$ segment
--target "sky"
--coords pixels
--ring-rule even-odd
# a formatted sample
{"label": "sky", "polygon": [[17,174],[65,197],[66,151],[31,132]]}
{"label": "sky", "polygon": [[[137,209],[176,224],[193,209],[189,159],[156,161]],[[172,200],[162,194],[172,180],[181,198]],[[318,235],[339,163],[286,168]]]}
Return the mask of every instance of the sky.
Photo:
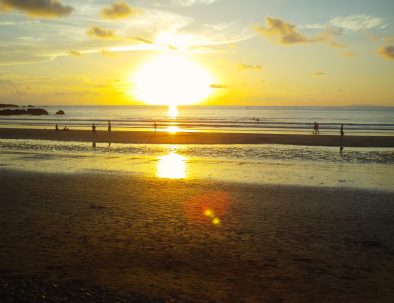
{"label": "sky", "polygon": [[[158,94],[177,100],[193,95],[190,103],[214,105],[295,106],[340,106],[363,105],[394,106],[394,1],[390,0],[216,0],[136,0],[130,1],[76,0],[0,0],[0,103],[48,105],[54,104],[71,105],[79,104],[128,105],[153,103]],[[184,74],[175,74],[179,63]]]}

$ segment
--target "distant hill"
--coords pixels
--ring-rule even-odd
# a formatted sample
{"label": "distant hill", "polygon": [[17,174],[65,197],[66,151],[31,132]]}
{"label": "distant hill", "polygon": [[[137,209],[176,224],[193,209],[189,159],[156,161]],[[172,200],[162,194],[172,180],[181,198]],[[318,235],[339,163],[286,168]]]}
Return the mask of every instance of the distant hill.
{"label": "distant hill", "polygon": [[1,104],[0,102],[0,108],[5,108],[16,107],[20,107],[18,105],[12,104]]}

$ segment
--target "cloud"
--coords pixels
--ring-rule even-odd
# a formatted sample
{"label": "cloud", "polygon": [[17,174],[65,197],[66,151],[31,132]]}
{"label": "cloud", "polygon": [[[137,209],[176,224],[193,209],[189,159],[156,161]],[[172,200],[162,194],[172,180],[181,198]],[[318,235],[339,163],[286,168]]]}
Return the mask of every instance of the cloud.
{"label": "cloud", "polygon": [[315,72],[314,75],[320,77],[320,76],[324,76],[327,74],[325,72],[317,71],[319,72]]}
{"label": "cloud", "polygon": [[328,27],[332,27],[344,30],[345,31],[351,31],[353,32],[370,30],[375,29],[385,29],[388,25],[384,19],[379,17],[370,16],[365,14],[357,14],[359,15],[338,16],[333,18],[326,24],[317,23],[311,24],[306,24],[298,26],[298,28],[303,29],[315,30],[324,29]]}
{"label": "cloud", "polygon": [[311,37],[304,35],[297,30],[296,25],[288,23],[280,19],[273,18],[268,16],[265,20],[266,22],[265,26],[256,25],[255,30],[263,36],[271,39],[275,42],[279,44],[286,45],[292,45],[310,43],[315,43],[324,42],[328,44],[333,47],[343,47],[344,45],[339,43],[334,40],[334,37],[340,34],[340,31],[332,29],[327,27],[324,31],[320,32],[315,35]]}
{"label": "cloud", "polygon": [[87,32],[88,35],[90,36],[99,38],[104,39],[114,39],[118,38],[115,32],[115,31],[107,29],[97,26],[92,26]]}
{"label": "cloud", "polygon": [[33,17],[42,17],[49,18],[58,17],[62,17],[70,15],[74,9],[72,6],[64,5],[58,0],[0,0],[0,6],[5,9],[13,9],[22,11],[26,14]]}
{"label": "cloud", "polygon": [[217,89],[223,89],[227,88],[227,85],[219,84],[212,84],[211,83],[210,88]]}
{"label": "cloud", "polygon": [[379,54],[388,59],[394,60],[394,45],[390,45],[386,46],[382,46],[378,51],[379,51]]}
{"label": "cloud", "polygon": [[218,1],[220,0],[172,0],[172,4],[178,6],[187,7],[199,4],[203,4],[208,5]]}
{"label": "cloud", "polygon": [[67,53],[73,56],[78,56],[76,57],[81,56],[81,52],[80,52],[76,50],[71,50]]}
{"label": "cloud", "polygon": [[356,56],[355,53],[354,53],[350,51],[346,52],[344,52],[340,54],[346,57],[351,58]]}
{"label": "cloud", "polygon": [[0,79],[0,87],[14,87],[18,85],[13,81],[8,79],[7,79]]}
{"label": "cloud", "polygon": [[363,30],[377,29],[385,29],[388,25],[383,18],[371,16],[364,14],[358,14],[360,15],[339,16],[334,18],[330,20],[330,25],[346,30],[355,32]]}
{"label": "cloud", "polygon": [[155,43],[151,40],[141,37],[136,37],[132,39],[142,43],[147,44],[153,44]]}
{"label": "cloud", "polygon": [[250,65],[241,63],[239,64],[238,65],[239,69],[244,70],[262,70],[262,66],[260,65]]}
{"label": "cloud", "polygon": [[100,95],[99,93],[86,90],[82,91],[62,91],[54,92],[53,95],[58,96],[80,96],[89,95],[93,95],[97,96]]}
{"label": "cloud", "polygon": [[120,1],[112,3],[109,7],[102,8],[101,12],[101,16],[106,19],[119,19],[126,18],[130,16],[139,14],[141,10],[132,7],[127,3],[123,1]]}
{"label": "cloud", "polygon": [[102,48],[101,53],[104,57],[116,57],[116,53],[107,49],[103,49]]}

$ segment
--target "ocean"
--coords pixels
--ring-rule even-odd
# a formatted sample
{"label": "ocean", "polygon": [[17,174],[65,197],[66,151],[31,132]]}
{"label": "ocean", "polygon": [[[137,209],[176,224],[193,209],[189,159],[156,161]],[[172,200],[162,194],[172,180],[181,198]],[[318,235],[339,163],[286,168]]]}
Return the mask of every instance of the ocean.
{"label": "ocean", "polygon": [[[314,121],[319,123],[321,134],[338,133],[340,124],[345,124],[345,134],[358,135],[394,135],[394,107],[266,107],[244,106],[184,106],[169,110],[167,106],[45,106],[50,116],[0,116],[0,127],[25,127],[54,128],[55,124],[59,124],[59,127],[79,128],[88,128],[94,122],[98,128],[107,126],[109,119],[114,130],[148,130],[153,128],[153,123],[157,123],[159,129],[164,131],[174,126],[183,131],[230,132],[261,133],[311,133]],[[67,115],[61,116],[55,115],[56,111],[63,109]]]}

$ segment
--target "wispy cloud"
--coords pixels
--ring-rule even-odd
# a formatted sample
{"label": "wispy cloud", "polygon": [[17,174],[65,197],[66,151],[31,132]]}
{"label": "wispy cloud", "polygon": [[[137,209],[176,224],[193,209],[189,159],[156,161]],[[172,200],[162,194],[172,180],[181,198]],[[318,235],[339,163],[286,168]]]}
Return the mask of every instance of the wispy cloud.
{"label": "wispy cloud", "polygon": [[240,63],[239,62],[238,67],[239,69],[244,70],[262,70],[262,66],[260,65],[252,65]]}
{"label": "wispy cloud", "polygon": [[296,25],[289,23],[277,18],[267,17],[265,26],[257,25],[255,28],[257,32],[261,34],[261,35],[270,39],[276,43],[284,45],[291,45],[311,43],[318,43],[322,42],[327,44],[333,47],[343,47],[344,45],[335,41],[335,36],[339,35],[341,32],[328,27],[323,31],[318,33],[313,36],[308,36],[301,33],[297,29]]}
{"label": "wispy cloud", "polygon": [[327,73],[320,71],[318,71],[313,74],[318,77],[325,76],[326,74]]}
{"label": "wispy cloud", "polygon": [[330,25],[349,31],[357,32],[358,31],[374,29],[385,29],[388,25],[384,19],[379,17],[371,16],[364,14],[358,14],[360,15],[339,16],[334,18],[330,20]]}
{"label": "wispy cloud", "polygon": [[75,57],[81,56],[81,52],[76,50],[71,50],[67,53],[73,56],[77,56]]}
{"label": "wispy cloud", "polygon": [[227,85],[221,84],[212,84],[211,83],[210,88],[215,89],[223,89],[227,88]]}
{"label": "wispy cloud", "polygon": [[127,2],[123,1],[119,1],[112,3],[110,6],[106,7],[101,10],[101,16],[106,19],[121,19],[129,17],[141,13],[141,10],[136,8],[131,7]]}
{"label": "wispy cloud", "polygon": [[349,31],[353,32],[364,31],[375,29],[385,29],[388,25],[385,19],[380,17],[372,16],[365,14],[356,14],[358,15],[338,16],[334,17],[326,23],[319,23],[307,24],[299,25],[298,28],[302,29],[317,30],[321,30],[327,28],[328,26],[340,29],[344,31]]}
{"label": "wispy cloud", "polygon": [[96,37],[102,39],[116,39],[117,37],[115,31],[107,29],[97,26],[93,26],[89,29],[88,29],[87,33],[89,36]]}
{"label": "wispy cloud", "polygon": [[46,18],[61,17],[67,16],[71,14],[74,9],[72,6],[62,4],[59,0],[0,0],[0,5],[3,9],[8,10],[13,10],[11,9],[19,10],[32,17],[42,17]]}
{"label": "wispy cloud", "polygon": [[350,51],[346,52],[342,52],[341,55],[345,57],[351,58],[356,56],[355,53],[354,53]]}
{"label": "wispy cloud", "polygon": [[208,5],[218,1],[221,1],[219,0],[172,0],[172,4],[178,6],[187,7],[199,4],[206,5]]}
{"label": "wispy cloud", "polygon": [[386,46],[382,46],[378,51],[379,51],[379,54],[388,59],[394,60],[394,45],[390,45]]}
{"label": "wispy cloud", "polygon": [[[7,30],[0,33],[0,65],[26,64],[47,61],[51,61],[57,57],[77,55],[68,51],[77,50],[82,55],[101,53],[104,48],[112,53],[121,52],[174,50],[198,54],[218,51],[221,47],[247,40],[257,35],[249,26],[237,21],[200,25],[191,17],[161,9],[141,8],[143,13],[124,19],[120,22],[109,22],[92,13],[102,10],[102,6],[91,3],[90,9],[85,11],[80,8],[70,17],[61,21],[45,20],[30,20],[38,23],[33,26],[27,26],[22,21],[21,17],[2,21]],[[26,37],[33,37],[35,41],[20,40],[22,36],[18,37],[7,34],[10,27],[15,27]],[[39,40],[36,39],[38,30],[40,32]],[[87,35],[96,39],[85,39]]]}
{"label": "wispy cloud", "polygon": [[101,53],[104,57],[116,57],[116,53],[107,49],[103,49],[102,48]]}

